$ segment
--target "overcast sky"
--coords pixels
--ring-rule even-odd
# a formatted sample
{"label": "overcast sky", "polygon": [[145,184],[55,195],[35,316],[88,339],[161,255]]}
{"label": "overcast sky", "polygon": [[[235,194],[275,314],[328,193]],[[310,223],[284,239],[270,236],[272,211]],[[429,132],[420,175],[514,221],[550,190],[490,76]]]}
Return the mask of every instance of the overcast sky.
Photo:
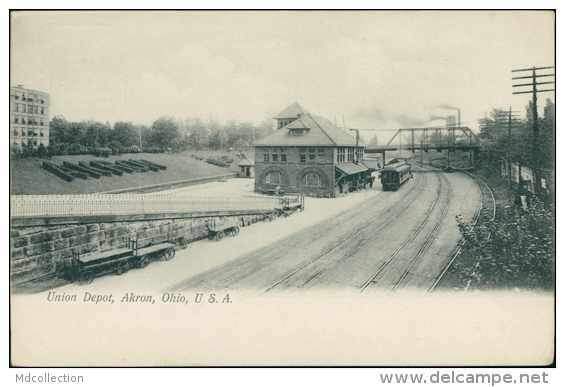
{"label": "overcast sky", "polygon": [[[476,129],[478,119],[495,107],[524,111],[530,95],[513,95],[512,81],[513,69],[549,66],[554,64],[554,13],[535,11],[408,11],[242,12],[85,12],[12,12],[11,27],[11,84],[48,92],[51,97],[51,116],[62,115],[69,120],[127,121],[149,125],[160,116],[213,118],[223,122],[230,119],[258,123],[275,115],[296,101],[315,114],[349,127],[385,129],[428,126],[431,117],[458,113],[440,106],[459,107],[463,124]],[[553,93],[542,93],[538,104],[542,107]]]}

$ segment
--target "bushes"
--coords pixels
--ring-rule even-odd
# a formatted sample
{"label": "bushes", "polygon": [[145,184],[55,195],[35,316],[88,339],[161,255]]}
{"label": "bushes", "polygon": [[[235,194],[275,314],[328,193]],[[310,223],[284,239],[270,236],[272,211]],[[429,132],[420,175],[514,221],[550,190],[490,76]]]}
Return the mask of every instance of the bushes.
{"label": "bushes", "polygon": [[44,169],[69,182],[73,181],[74,177],[69,174],[68,174],[54,164],[47,162],[43,162],[42,167]]}
{"label": "bushes", "polygon": [[225,162],[224,159],[225,156],[224,155],[221,159],[215,158],[217,157],[213,157],[206,159],[206,161],[207,163],[222,167],[227,168],[231,167],[230,166],[230,163],[233,162],[233,159],[228,159],[232,161],[229,163]]}
{"label": "bushes", "polygon": [[109,157],[110,154],[112,154],[112,149],[108,148],[96,148],[94,151],[94,155],[98,157]]}

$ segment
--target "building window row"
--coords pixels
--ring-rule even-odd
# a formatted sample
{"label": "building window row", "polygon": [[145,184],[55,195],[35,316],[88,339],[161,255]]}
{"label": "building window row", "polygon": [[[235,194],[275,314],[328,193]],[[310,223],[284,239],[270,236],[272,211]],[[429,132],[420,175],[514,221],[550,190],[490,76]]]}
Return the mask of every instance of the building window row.
{"label": "building window row", "polygon": [[15,107],[15,111],[18,112],[26,113],[31,114],[45,114],[45,108],[43,107],[36,106],[32,105],[18,104],[16,102]]}
{"label": "building window row", "polygon": [[[38,136],[38,135],[35,131],[31,130],[26,131],[25,129],[21,129],[21,136],[23,136],[25,137],[27,133],[27,136]],[[16,136],[18,136],[20,134],[20,130],[17,128],[13,130],[13,134]],[[39,134],[40,137],[43,137],[44,135],[43,131],[40,131]]]}
{"label": "building window row", "polygon": [[271,159],[273,163],[280,162],[286,163],[287,161],[287,155],[285,154],[271,154],[273,155],[268,154],[264,154],[264,160],[262,160],[266,163],[269,163]]}
{"label": "building window row", "polygon": [[35,101],[43,104],[45,101],[42,96],[27,95],[24,93],[20,94],[22,95],[16,94],[14,94],[14,98],[18,100],[26,101],[31,102]]}
{"label": "building window row", "polygon": [[39,121],[34,118],[28,118],[26,122],[26,118],[24,117],[18,118],[20,117],[14,117],[14,123],[19,123],[31,125],[38,125],[43,126],[44,124],[44,122],[41,118]]}
{"label": "building window row", "polygon": [[323,148],[299,148],[300,161],[301,163],[310,162],[315,162],[316,160],[320,161],[322,160],[324,155],[325,155],[325,149]]}

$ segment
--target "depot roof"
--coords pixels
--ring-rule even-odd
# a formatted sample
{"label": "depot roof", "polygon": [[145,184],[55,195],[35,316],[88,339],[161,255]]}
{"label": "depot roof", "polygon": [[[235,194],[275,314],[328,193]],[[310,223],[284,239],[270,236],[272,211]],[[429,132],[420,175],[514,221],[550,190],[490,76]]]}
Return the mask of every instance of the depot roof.
{"label": "depot roof", "polygon": [[300,115],[304,115],[309,114],[307,110],[302,107],[298,102],[296,102],[290,106],[274,117],[275,119],[296,118]]}
{"label": "depot roof", "polygon": [[[278,130],[270,136],[255,142],[255,146],[329,146],[356,147],[356,138],[331,123],[322,117],[314,116],[308,113],[302,116],[288,125]],[[366,147],[360,139],[358,147]]]}

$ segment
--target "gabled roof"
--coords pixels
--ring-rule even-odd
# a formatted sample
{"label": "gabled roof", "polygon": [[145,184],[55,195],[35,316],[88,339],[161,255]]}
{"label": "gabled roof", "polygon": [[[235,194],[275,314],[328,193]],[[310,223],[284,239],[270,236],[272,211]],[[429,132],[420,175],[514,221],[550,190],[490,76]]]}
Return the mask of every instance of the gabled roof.
{"label": "gabled roof", "polygon": [[298,119],[289,124],[284,127],[286,129],[310,129],[311,127],[306,121],[301,118]]}
{"label": "gabled roof", "polygon": [[295,102],[295,103],[291,105],[283,111],[273,118],[275,119],[296,118],[298,117],[298,114],[305,115],[309,114],[307,110],[302,107],[298,102]]}
{"label": "gabled roof", "polygon": [[238,166],[253,166],[254,164],[254,162],[253,162],[248,159],[244,159],[238,163]]}
{"label": "gabled roof", "polygon": [[[307,114],[294,122],[278,130],[270,136],[255,142],[255,146],[343,146],[352,147],[356,146],[356,138],[345,132],[322,117],[314,116]],[[310,128],[301,135],[292,135],[290,128],[291,126],[296,129],[303,128]],[[359,146],[364,148],[364,144],[360,139]]]}

